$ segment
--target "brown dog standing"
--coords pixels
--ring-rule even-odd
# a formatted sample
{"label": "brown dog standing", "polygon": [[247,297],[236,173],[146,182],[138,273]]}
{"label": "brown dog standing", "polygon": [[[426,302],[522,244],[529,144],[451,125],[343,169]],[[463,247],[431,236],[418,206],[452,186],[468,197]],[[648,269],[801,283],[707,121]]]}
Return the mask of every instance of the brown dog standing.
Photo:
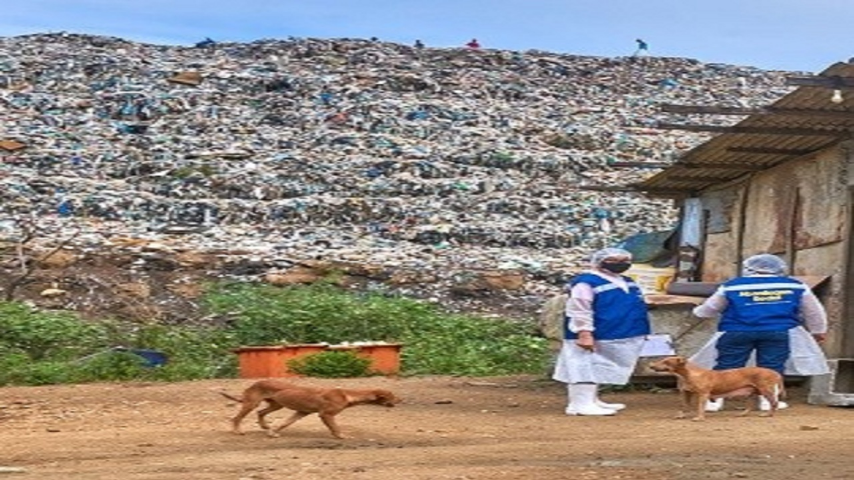
{"label": "brown dog standing", "polygon": [[[689,408],[695,408],[697,413],[693,420],[698,421],[705,419],[705,404],[711,398],[754,397],[761,395],[767,399],[772,408],[766,416],[772,416],[777,407],[778,393],[784,395],[783,377],[775,371],[760,367],[749,367],[724,370],[710,370],[693,365],[682,356],[672,356],[649,365],[655,371],[672,373],[678,377],[678,382],[683,408],[678,418],[684,418]],[[746,415],[752,410],[754,398],[749,398],[742,415]]]}
{"label": "brown dog standing", "polygon": [[[278,436],[278,432],[302,418],[316,412],[335,438],[344,438],[335,420],[335,416],[345,409],[353,406],[371,404],[392,407],[402,400],[388,390],[378,389],[353,389],[308,387],[275,380],[263,380],[255,383],[245,390],[242,397],[238,398],[223,392],[218,392],[231,400],[241,402],[242,408],[232,420],[233,432],[241,434],[240,421],[263,401],[267,402],[268,406],[258,412],[258,422],[262,429],[268,430],[268,436]],[[265,415],[283,408],[294,410],[294,414],[283,423],[271,431]]]}

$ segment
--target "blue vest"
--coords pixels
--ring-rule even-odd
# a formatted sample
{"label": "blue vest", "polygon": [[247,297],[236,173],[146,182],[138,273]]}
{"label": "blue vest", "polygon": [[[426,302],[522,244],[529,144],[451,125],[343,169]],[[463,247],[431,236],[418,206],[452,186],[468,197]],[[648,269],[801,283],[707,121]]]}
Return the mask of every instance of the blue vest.
{"label": "blue vest", "polygon": [[[591,286],[595,295],[593,302],[593,323],[595,330],[593,335],[596,340],[611,340],[628,338],[650,334],[651,330],[643,295],[638,285],[630,277],[622,277],[627,281],[628,292],[606,279],[591,273],[582,273],[571,281],[570,285],[574,286],[579,283],[585,283]],[[565,339],[577,339],[577,334],[569,330],[567,321],[565,321]]]}
{"label": "blue vest", "polygon": [[799,312],[802,298],[808,286],[792,277],[737,277],[722,284],[721,289],[728,302],[718,326],[719,331],[785,331],[800,325]]}

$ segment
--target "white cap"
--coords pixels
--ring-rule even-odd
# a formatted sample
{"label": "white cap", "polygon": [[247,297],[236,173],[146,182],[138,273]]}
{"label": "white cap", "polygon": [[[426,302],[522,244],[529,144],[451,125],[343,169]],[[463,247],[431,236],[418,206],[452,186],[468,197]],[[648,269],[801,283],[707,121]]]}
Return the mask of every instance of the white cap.
{"label": "white cap", "polygon": [[769,254],[757,254],[745,259],[742,264],[744,275],[754,275],[758,274],[775,275],[785,275],[787,268],[785,261],[775,255]]}
{"label": "white cap", "polygon": [[591,265],[594,267],[599,267],[606,259],[618,257],[627,257],[630,261],[632,257],[631,252],[620,248],[609,247],[599,250],[592,254],[591,259]]}

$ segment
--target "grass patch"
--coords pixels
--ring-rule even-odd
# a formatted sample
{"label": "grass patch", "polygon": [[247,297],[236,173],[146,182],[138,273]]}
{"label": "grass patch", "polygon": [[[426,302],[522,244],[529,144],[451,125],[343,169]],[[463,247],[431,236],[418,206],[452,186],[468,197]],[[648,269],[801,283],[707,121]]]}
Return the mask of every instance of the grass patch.
{"label": "grass patch", "polygon": [[[85,321],[68,312],[42,311],[21,303],[0,303],[0,385],[36,385],[101,381],[151,380],[170,381],[234,377],[237,373],[237,362],[232,350],[240,346],[298,343],[381,341],[404,344],[401,361],[403,375],[434,374],[482,376],[542,372],[550,359],[546,340],[536,335],[534,323],[447,313],[426,302],[377,294],[352,293],[331,285],[303,286],[285,288],[243,283],[222,283],[210,286],[203,299],[206,314],[225,320],[223,327],[206,326],[143,324],[107,320]],[[357,376],[356,368],[342,359],[320,359],[324,362],[305,366],[307,375],[326,376]],[[162,351],[169,357],[168,364],[152,368],[134,353],[114,351],[114,346]]]}

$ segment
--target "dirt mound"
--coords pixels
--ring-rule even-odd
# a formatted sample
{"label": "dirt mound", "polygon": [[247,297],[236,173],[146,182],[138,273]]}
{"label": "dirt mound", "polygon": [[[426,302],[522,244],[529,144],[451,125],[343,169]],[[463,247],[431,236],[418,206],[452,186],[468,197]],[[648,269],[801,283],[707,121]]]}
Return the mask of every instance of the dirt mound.
{"label": "dirt mound", "polygon": [[437,303],[452,311],[517,318],[534,318],[543,299],[521,288],[522,284],[538,282],[547,291],[550,280],[516,272],[486,270],[462,275],[425,279],[424,272],[402,269],[391,269],[367,264],[324,261],[263,261],[242,255],[157,251],[106,253],[65,250],[54,253],[25,252],[23,265],[28,265],[29,273],[24,277],[14,247],[5,249],[7,261],[0,266],[0,285],[7,294],[14,286],[13,298],[45,308],[76,311],[86,318],[113,318],[134,321],[181,323],[217,322],[217,318],[206,315],[199,302],[205,284],[214,281],[247,281],[284,286],[331,280],[346,289],[404,295]]}

